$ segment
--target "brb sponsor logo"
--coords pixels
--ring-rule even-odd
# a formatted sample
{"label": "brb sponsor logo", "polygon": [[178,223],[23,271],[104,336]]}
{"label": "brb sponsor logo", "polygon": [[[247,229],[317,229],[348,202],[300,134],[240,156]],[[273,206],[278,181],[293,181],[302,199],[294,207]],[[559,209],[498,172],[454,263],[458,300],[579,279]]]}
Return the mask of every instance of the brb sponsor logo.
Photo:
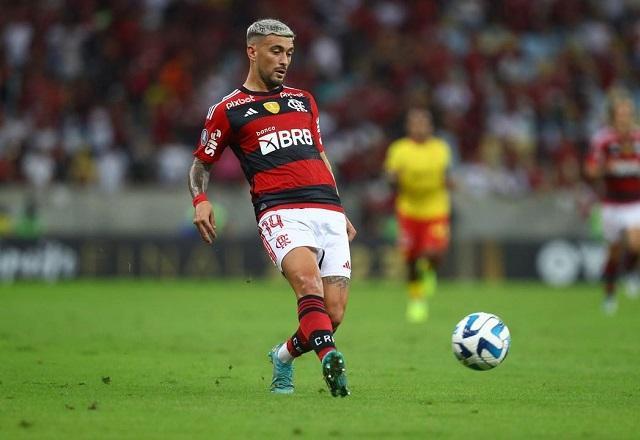
{"label": "brb sponsor logo", "polygon": [[[206,154],[213,157],[218,145],[217,141],[221,136],[221,132],[218,128],[211,133],[209,140],[206,143],[206,147],[204,151]],[[201,142],[205,141],[206,137],[206,130],[203,130],[201,140]]]}
{"label": "brb sponsor logo", "polygon": [[307,129],[292,129],[290,130],[282,130],[264,135],[258,138],[259,143],[262,154],[266,155],[274,151],[296,145],[313,145],[313,141],[311,131]]}
{"label": "brb sponsor logo", "polygon": [[226,103],[226,108],[227,110],[240,105],[252,102],[256,102],[255,101],[254,97],[250,95],[245,98],[242,98]]}

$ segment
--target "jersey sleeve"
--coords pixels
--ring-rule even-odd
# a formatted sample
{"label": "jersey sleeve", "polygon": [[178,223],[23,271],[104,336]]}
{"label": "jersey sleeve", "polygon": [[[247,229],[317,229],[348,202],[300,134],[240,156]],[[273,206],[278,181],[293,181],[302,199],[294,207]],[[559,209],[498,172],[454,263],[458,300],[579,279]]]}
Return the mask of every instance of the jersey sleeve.
{"label": "jersey sleeve", "polygon": [[310,94],[308,95],[311,106],[311,114],[313,118],[312,125],[312,133],[314,141],[317,147],[319,152],[324,152],[324,147],[322,141],[320,129],[320,120],[319,111],[315,100],[313,96]]}
{"label": "jersey sleeve", "polygon": [[388,149],[386,155],[384,163],[384,171],[390,174],[394,174],[398,172],[400,168],[400,144],[396,141],[391,144]]}
{"label": "jersey sleeve", "polygon": [[212,163],[217,161],[221,157],[222,153],[230,142],[231,136],[231,128],[222,104],[218,104],[210,108],[201,133],[200,140],[193,155],[206,163]]}

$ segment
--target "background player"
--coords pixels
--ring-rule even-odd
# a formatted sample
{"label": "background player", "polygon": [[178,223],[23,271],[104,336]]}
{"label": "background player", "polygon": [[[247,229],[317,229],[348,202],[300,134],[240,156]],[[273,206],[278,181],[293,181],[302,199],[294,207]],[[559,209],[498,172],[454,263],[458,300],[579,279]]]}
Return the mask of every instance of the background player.
{"label": "background player", "polygon": [[444,140],[433,136],[433,126],[430,112],[421,108],[413,108],[406,114],[406,126],[407,136],[397,140],[390,145],[384,165],[388,177],[396,193],[396,212],[399,229],[399,244],[405,259],[407,272],[409,300],[407,308],[407,319],[412,322],[421,322],[427,320],[428,312],[426,296],[434,294],[436,288],[437,270],[449,245],[449,215],[450,211],[448,169],[450,165],[450,149]]}
{"label": "background player", "polygon": [[602,222],[604,237],[608,244],[607,259],[603,273],[605,292],[603,311],[608,314],[614,314],[618,308],[615,295],[617,278],[620,272],[629,272],[636,269],[640,244],[640,131],[635,122],[635,108],[631,97],[619,89],[610,94],[609,105],[610,125],[603,128],[594,135],[591,147],[586,159],[585,170],[586,176],[599,185],[602,207]]}
{"label": "background player", "polygon": [[282,85],[294,51],[294,34],[289,27],[277,20],[265,19],[253,23],[247,30],[247,54],[250,66],[246,82],[210,108],[189,175],[189,185],[195,209],[194,222],[204,241],[211,244],[216,237],[215,219],[211,203],[207,202],[206,191],[211,164],[217,161],[225,148],[229,145],[240,162],[251,189],[252,200],[262,241],[267,252],[289,282],[297,298],[299,328],[289,340],[275,347],[269,354],[273,367],[272,391],[278,393],[293,393],[293,358],[314,349],[322,363],[323,374],[333,396],[348,396],[344,357],[335,347],[333,333],[342,320],[347,302],[351,269],[349,242],[357,233],[343,212],[330,165],[325,155],[320,135],[318,110],[314,98],[306,91]]}

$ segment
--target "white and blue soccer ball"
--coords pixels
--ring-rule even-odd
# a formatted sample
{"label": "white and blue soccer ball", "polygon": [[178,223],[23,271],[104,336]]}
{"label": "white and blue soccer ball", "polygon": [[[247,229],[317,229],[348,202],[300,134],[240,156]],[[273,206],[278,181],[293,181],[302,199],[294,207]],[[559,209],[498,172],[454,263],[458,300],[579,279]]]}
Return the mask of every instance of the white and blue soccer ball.
{"label": "white and blue soccer ball", "polygon": [[452,347],[455,357],[465,366],[475,370],[488,370],[494,368],[504,361],[509,351],[511,339],[509,329],[499,317],[491,313],[477,312],[465,316],[455,327],[452,337]]}

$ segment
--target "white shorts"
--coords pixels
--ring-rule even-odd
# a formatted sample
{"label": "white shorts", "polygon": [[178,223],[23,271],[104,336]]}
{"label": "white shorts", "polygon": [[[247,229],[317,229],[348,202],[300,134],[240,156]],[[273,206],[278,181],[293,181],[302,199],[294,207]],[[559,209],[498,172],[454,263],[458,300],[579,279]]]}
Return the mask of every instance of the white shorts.
{"label": "white shorts", "polygon": [[624,230],[631,228],[640,228],[640,202],[632,202],[634,203],[616,204],[602,204],[602,225],[604,238],[609,242],[616,242],[623,238]]}
{"label": "white shorts", "polygon": [[316,249],[317,259],[321,277],[334,276],[342,276],[350,278],[351,268],[349,242],[346,230],[346,217],[343,213],[326,209],[314,208],[305,208],[291,209],[287,208],[268,211],[259,218],[258,227],[263,244],[269,256],[278,269],[282,270],[282,259],[293,249],[300,247],[310,247]]}

